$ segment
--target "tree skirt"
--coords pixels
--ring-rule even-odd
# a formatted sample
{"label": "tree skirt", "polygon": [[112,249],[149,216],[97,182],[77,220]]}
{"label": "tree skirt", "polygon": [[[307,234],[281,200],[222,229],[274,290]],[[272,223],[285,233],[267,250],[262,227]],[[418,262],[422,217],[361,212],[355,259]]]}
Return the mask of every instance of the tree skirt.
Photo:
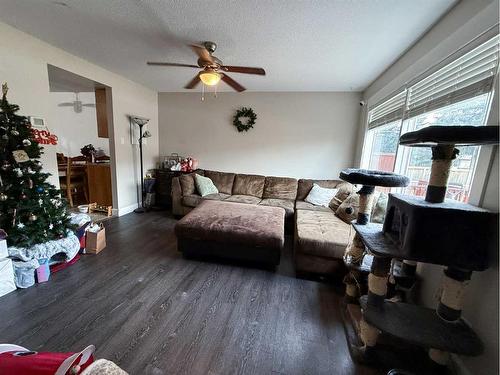
{"label": "tree skirt", "polygon": [[39,267],[38,259],[49,259],[56,260],[60,262],[67,262],[72,260],[78,252],[80,248],[80,241],[73,232],[69,232],[66,238],[50,241],[32,246],[28,248],[8,247],[9,256],[13,258],[16,285],[21,288],[25,288],[34,284],[34,270]]}

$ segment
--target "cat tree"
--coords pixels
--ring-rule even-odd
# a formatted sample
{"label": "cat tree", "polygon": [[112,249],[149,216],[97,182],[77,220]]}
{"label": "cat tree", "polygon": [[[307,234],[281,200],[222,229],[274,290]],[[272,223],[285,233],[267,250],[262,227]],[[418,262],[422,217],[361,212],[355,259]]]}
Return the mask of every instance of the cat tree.
{"label": "cat tree", "polygon": [[[379,336],[386,335],[398,342],[428,349],[428,369],[444,374],[450,353],[473,356],[481,353],[483,349],[482,341],[461,316],[464,294],[473,271],[485,271],[489,265],[489,255],[498,249],[498,214],[467,204],[445,200],[446,188],[451,165],[458,152],[455,146],[498,144],[498,127],[446,126],[433,126],[405,134],[400,139],[400,144],[413,147],[432,147],[432,169],[425,199],[399,194],[390,194],[384,225],[353,223],[355,231],[367,249],[374,257],[368,280],[368,294],[360,299],[362,310],[361,338],[363,345],[359,348],[364,359],[386,365],[393,363],[397,366],[405,365],[405,356],[397,354],[404,346],[393,347],[393,356],[386,356],[389,352],[380,345]],[[445,266],[437,309],[432,309],[412,304],[386,301],[387,281],[392,259],[435,264]],[[359,179],[358,183],[374,183],[368,179]]]}

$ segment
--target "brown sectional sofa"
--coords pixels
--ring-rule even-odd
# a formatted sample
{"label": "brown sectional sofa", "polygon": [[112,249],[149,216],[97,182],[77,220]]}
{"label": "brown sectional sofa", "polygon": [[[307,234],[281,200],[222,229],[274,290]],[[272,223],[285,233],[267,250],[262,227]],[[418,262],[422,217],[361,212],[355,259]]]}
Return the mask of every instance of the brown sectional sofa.
{"label": "brown sectional sofa", "polygon": [[327,188],[335,188],[341,186],[347,195],[355,188],[348,183],[338,180],[320,180],[302,179],[298,180],[293,178],[229,173],[205,170],[198,170],[194,173],[210,177],[220,193],[201,197],[196,191],[193,174],[186,174],[173,179],[172,188],[173,214],[179,216],[185,215],[205,200],[216,200],[265,206],[280,207],[285,210],[285,226],[290,232],[294,231],[294,259],[296,270],[300,272],[320,273],[324,274],[335,272],[342,263],[341,259],[351,235],[350,225],[338,218],[330,208],[317,206],[304,201],[314,183]]}

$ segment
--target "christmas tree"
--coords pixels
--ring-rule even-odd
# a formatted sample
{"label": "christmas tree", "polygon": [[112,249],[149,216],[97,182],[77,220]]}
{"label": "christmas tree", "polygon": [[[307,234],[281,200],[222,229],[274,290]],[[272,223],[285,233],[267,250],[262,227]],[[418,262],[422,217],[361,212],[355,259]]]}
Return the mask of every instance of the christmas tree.
{"label": "christmas tree", "polygon": [[60,191],[46,181],[50,174],[41,172],[42,166],[39,160],[42,153],[42,149],[37,142],[33,140],[30,126],[26,117],[15,114],[20,108],[16,105],[9,104],[6,97],[8,89],[7,84],[2,84],[2,98],[0,102],[0,228],[5,230],[8,234],[8,246],[28,247],[40,243],[65,237],[68,231],[72,226],[66,213],[66,204],[61,198]]}

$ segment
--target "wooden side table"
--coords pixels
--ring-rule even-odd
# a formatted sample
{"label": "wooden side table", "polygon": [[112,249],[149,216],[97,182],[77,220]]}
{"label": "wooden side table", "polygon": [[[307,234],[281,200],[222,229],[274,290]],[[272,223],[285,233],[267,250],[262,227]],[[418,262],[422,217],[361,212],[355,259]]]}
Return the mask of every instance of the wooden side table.
{"label": "wooden side table", "polygon": [[173,171],[166,169],[155,169],[156,176],[155,193],[156,193],[155,202],[156,200],[155,206],[159,208],[166,209],[171,208],[172,204],[171,192],[172,188],[172,179],[181,175],[183,173],[179,171]]}

